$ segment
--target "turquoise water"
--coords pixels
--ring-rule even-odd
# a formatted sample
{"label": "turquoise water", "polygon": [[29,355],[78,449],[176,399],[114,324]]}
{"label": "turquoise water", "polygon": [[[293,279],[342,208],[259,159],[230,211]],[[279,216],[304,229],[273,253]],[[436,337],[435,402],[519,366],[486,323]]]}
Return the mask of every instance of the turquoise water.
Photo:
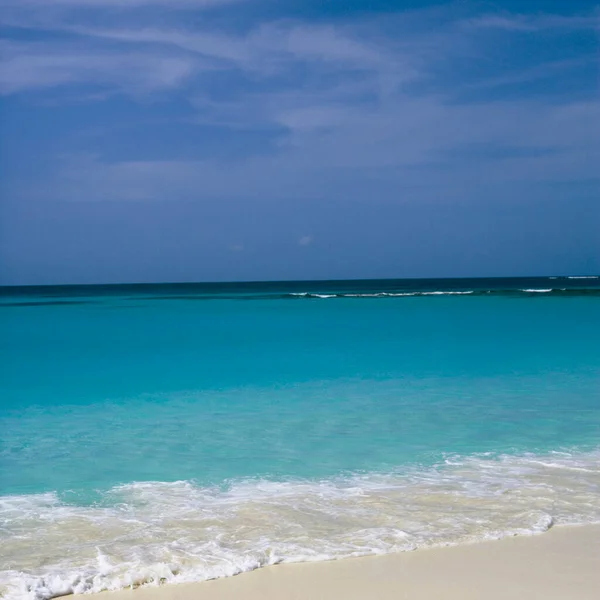
{"label": "turquoise water", "polygon": [[3,289],[0,293],[0,399],[0,587],[9,598],[47,598],[64,593],[114,589],[133,584],[207,579],[282,561],[324,559],[541,531],[553,524],[600,521],[600,292],[598,279],[407,281]]}

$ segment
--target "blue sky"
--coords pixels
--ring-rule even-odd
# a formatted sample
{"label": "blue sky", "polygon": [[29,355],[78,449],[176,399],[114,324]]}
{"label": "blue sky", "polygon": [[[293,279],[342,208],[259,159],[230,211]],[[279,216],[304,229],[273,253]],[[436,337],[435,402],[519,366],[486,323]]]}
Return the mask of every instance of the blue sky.
{"label": "blue sky", "polygon": [[582,0],[543,0],[478,2],[273,0],[0,0],[2,31],[0,77],[0,284],[190,281],[566,274],[600,273],[600,107],[598,66],[600,9],[596,3]]}

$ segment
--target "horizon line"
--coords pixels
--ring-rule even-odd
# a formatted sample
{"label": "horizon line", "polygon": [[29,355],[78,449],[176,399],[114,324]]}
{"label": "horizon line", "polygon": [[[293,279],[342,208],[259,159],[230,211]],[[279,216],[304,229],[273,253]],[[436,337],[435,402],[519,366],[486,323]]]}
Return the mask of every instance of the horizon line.
{"label": "horizon line", "polygon": [[492,276],[455,276],[433,277],[402,277],[323,279],[285,279],[263,280],[193,281],[127,282],[83,283],[29,284],[0,284],[0,290],[11,288],[94,287],[145,286],[174,285],[182,286],[189,285],[224,285],[251,284],[322,283],[336,283],[360,281],[409,281],[442,280],[513,279],[531,279],[538,278],[542,279],[557,278],[600,278],[598,274],[575,275],[571,274],[553,274],[551,275],[514,275]]}

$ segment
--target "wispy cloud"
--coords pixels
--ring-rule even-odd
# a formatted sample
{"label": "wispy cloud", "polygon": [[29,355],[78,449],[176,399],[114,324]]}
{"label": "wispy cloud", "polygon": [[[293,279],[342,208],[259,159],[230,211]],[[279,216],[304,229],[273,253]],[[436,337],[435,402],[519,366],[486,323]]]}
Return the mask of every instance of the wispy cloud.
{"label": "wispy cloud", "polygon": [[209,202],[230,199],[295,201],[367,198],[389,201],[423,201],[456,202],[475,195],[484,195],[487,202],[511,185],[523,186],[585,180],[594,176],[598,153],[597,132],[589,125],[600,121],[600,103],[585,103],[546,107],[536,103],[445,107],[434,103],[425,106],[415,101],[389,108],[389,112],[372,111],[328,132],[310,131],[293,144],[280,147],[277,153],[245,156],[235,160],[204,159],[192,160],[112,160],[99,156],[66,156],[57,164],[52,179],[22,187],[26,194],[40,198],[57,197],[74,201],[175,201],[195,198]]}
{"label": "wispy cloud", "polygon": [[535,66],[522,69],[514,69],[506,74],[484,78],[478,81],[472,82],[466,85],[466,89],[490,88],[520,84],[530,84],[542,79],[559,76],[562,74],[571,72],[574,69],[588,65],[595,66],[596,60],[595,56],[586,56],[588,55],[574,59],[566,60],[549,61],[537,64]]}
{"label": "wispy cloud", "polygon": [[0,90],[4,93],[14,93],[75,83],[86,83],[97,86],[116,85],[134,92],[147,93],[163,88],[177,87],[199,68],[199,63],[180,56],[170,56],[139,52],[127,54],[105,51],[83,51],[79,48],[73,48],[40,42],[35,44],[6,43],[1,46],[3,58],[0,68]]}
{"label": "wispy cloud", "polygon": [[[145,73],[143,55],[158,65],[157,84],[164,80],[170,86],[188,81],[184,73],[212,71],[227,73],[233,70],[255,82],[297,76],[297,87],[306,85],[307,73],[298,71],[304,65],[310,65],[310,87],[314,87],[319,75],[334,80],[337,87],[342,77],[349,81],[370,74],[372,82],[371,93],[393,95],[402,84],[426,77],[433,63],[449,59],[457,47],[463,47],[468,41],[468,31],[495,29],[509,33],[523,31],[535,32],[544,29],[593,29],[599,27],[596,16],[518,15],[502,15],[490,14],[452,21],[447,19],[437,28],[424,33],[414,25],[418,20],[414,12],[390,17],[394,31],[386,31],[377,19],[371,28],[342,21],[320,24],[286,20],[260,22],[239,31],[200,24],[190,27],[185,18],[177,20],[178,9],[189,7],[211,7],[228,5],[235,0],[47,0],[0,0],[0,6],[17,7],[36,5],[48,8],[63,6],[60,11],[44,16],[43,9],[6,14],[4,20],[8,28],[39,30],[42,41],[12,43],[5,52],[9,61],[3,72],[4,93],[92,80],[95,73],[102,73],[101,79],[118,87],[128,80],[124,72],[134,72],[136,64],[140,64],[140,72]],[[161,24],[163,13],[142,19],[112,12],[111,8],[131,7],[134,12],[148,6],[169,4],[169,25]],[[103,18],[87,19],[80,9],[86,7],[103,11]],[[205,90],[207,82],[202,78],[197,85]],[[53,40],[44,39],[44,33],[53,33]],[[40,73],[46,63],[49,73]],[[156,88],[151,84],[146,87],[150,91]]]}
{"label": "wispy cloud", "polygon": [[249,59],[249,46],[245,38],[203,31],[189,32],[183,29],[175,30],[150,28],[132,29],[106,29],[77,26],[70,26],[66,28],[61,26],[60,30],[67,31],[85,37],[122,42],[126,44],[144,48],[155,46],[170,47],[211,58],[236,63],[242,65]]}
{"label": "wispy cloud", "polygon": [[79,9],[92,8],[137,8],[148,6],[187,7],[202,8],[223,6],[239,2],[246,2],[249,0],[0,0],[0,6],[38,6],[47,8],[54,7],[66,7]]}
{"label": "wispy cloud", "polygon": [[555,29],[577,30],[578,29],[596,29],[600,27],[600,20],[598,15],[582,16],[567,16],[547,14],[527,15],[518,14],[509,15],[487,14],[466,20],[464,24],[474,28],[490,29],[494,29],[517,32],[534,32],[542,30]]}
{"label": "wispy cloud", "polygon": [[[472,73],[471,64],[499,51],[480,32],[494,29],[503,36],[545,30],[569,31],[597,26],[593,16],[516,15],[446,16],[436,26],[418,27],[419,11],[358,23],[342,18],[310,23],[297,19],[250,22],[239,29],[176,17],[178,8],[222,6],[227,2],[178,0],[170,4],[168,25],[154,15],[148,20],[105,18],[97,21],[78,17],[84,5],[98,10],[166,5],[166,0],[96,1],[57,0],[43,5],[65,8],[45,20],[21,12],[12,26],[38,32],[38,37],[30,42],[18,36],[4,44],[0,80],[2,93],[16,94],[81,85],[91,94],[97,88],[150,99],[165,91],[191,108],[187,117],[191,133],[204,143],[201,133],[207,125],[223,134],[243,129],[261,132],[263,141],[234,156],[208,152],[198,158],[177,159],[173,146],[162,148],[163,158],[150,160],[137,155],[118,159],[92,148],[86,155],[60,157],[50,178],[29,192],[76,200],[147,200],[177,198],[345,198],[373,194],[389,198],[406,198],[419,188],[422,197],[458,197],[468,188],[516,181],[525,183],[591,177],[597,140],[589,124],[600,117],[600,104],[594,95],[558,102],[551,89],[535,96],[503,97],[456,102],[457,90],[468,96],[476,90],[500,88],[562,73],[591,59],[586,55],[559,61],[552,55],[534,65],[512,62],[509,68]],[[22,0],[21,6],[32,6],[37,0]],[[10,0],[0,0],[0,5],[18,5]]]}
{"label": "wispy cloud", "polygon": [[131,73],[133,78],[152,79],[146,65],[154,62],[157,66],[155,82],[170,85],[185,82],[185,74],[210,70],[227,73],[233,70],[258,82],[287,77],[292,69],[307,63],[323,72],[344,71],[386,73],[398,80],[415,76],[408,62],[387,52],[381,44],[363,42],[334,27],[308,26],[291,23],[277,23],[259,26],[248,33],[237,34],[200,30],[144,28],[131,29],[117,28],[108,29],[61,23],[55,23],[42,28],[70,36],[68,41],[11,42],[5,45],[4,54],[5,58],[2,78],[5,93],[59,85],[78,81],[91,82],[101,74],[102,83],[113,79],[114,86],[127,85]]}

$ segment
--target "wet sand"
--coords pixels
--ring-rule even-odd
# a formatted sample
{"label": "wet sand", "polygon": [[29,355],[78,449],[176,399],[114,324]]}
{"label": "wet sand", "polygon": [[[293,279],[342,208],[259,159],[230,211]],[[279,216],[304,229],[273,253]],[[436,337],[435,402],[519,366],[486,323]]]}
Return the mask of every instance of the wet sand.
{"label": "wet sand", "polygon": [[475,544],[423,550],[412,552],[316,563],[285,564],[261,569],[233,577],[199,583],[143,588],[102,594],[108,600],[371,600],[598,600],[600,596],[600,524],[580,527],[555,527],[543,535],[516,537]]}

